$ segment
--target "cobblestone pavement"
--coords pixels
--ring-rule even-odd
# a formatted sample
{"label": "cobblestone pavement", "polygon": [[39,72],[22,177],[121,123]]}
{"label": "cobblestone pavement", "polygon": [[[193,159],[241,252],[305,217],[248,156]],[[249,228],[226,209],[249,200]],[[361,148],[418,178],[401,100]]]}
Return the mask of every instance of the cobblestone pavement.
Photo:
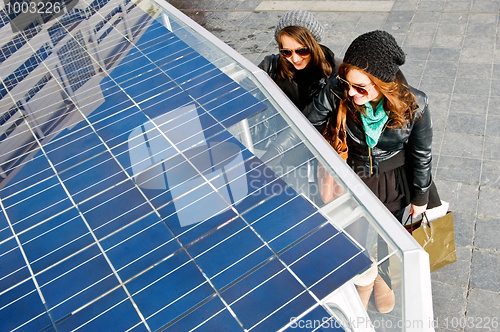
{"label": "cobblestone pavement", "polygon": [[[434,127],[433,157],[433,175],[442,199],[449,202],[455,218],[455,231],[458,261],[432,274],[434,313],[439,325],[436,331],[499,331],[500,307],[500,240],[500,43],[499,34],[500,0],[422,1],[272,1],[250,0],[175,0],[168,1],[254,63],[258,64],[265,55],[278,52],[274,38],[274,26],[282,14],[291,9],[305,9],[311,11],[324,26],[326,33],[324,44],[332,49],[336,55],[342,57],[348,45],[359,34],[376,29],[383,29],[393,34],[407,54],[407,63],[401,68],[410,84],[426,92],[429,97]],[[460,327],[461,323],[467,322],[466,327]]]}

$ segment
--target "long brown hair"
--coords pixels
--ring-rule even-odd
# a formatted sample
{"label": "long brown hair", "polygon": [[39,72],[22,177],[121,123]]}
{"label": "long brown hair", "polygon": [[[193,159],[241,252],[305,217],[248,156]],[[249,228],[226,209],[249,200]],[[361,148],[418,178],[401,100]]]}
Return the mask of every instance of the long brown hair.
{"label": "long brown hair", "polygon": [[[387,127],[395,129],[398,128],[403,128],[406,126],[408,119],[413,119],[413,113],[418,108],[416,98],[411,92],[408,86],[397,79],[391,82],[384,82],[360,68],[347,63],[343,63],[339,66],[338,75],[345,80],[347,75],[351,70],[355,69],[368,76],[379,92],[383,94],[384,98],[384,109],[389,119]],[[344,92],[344,100],[340,103],[339,107],[346,107],[348,111],[356,122],[360,123],[360,113],[366,114],[365,106],[354,103],[353,98],[346,92]]]}
{"label": "long brown hair", "polygon": [[[308,67],[317,67],[321,69],[325,77],[329,77],[332,72],[332,68],[330,64],[326,59],[325,55],[321,47],[312,35],[309,30],[299,26],[289,26],[279,30],[277,37],[279,50],[282,48],[281,38],[285,35],[291,38],[311,51],[311,58]],[[292,80],[295,72],[294,65],[281,55],[278,61],[278,78]]]}

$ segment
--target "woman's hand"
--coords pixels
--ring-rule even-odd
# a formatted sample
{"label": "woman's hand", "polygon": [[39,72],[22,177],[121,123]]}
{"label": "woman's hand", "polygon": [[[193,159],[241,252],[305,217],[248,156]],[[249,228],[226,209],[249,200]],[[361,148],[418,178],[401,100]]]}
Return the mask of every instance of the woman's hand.
{"label": "woman's hand", "polygon": [[422,206],[417,206],[413,204],[410,205],[410,210],[409,214],[414,218],[418,217],[421,214],[425,212],[427,208],[427,204],[426,204]]}

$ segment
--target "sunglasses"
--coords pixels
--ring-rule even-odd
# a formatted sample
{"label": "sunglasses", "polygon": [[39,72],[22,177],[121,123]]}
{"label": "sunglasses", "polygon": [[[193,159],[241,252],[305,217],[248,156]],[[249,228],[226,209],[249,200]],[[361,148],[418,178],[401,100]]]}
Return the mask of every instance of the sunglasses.
{"label": "sunglasses", "polygon": [[309,48],[305,47],[303,48],[296,49],[294,50],[284,49],[280,49],[280,53],[283,57],[287,58],[291,57],[293,53],[297,54],[298,56],[305,57],[309,55],[310,55],[311,52],[310,52]]}
{"label": "sunglasses", "polygon": [[363,87],[361,86],[355,85],[337,75],[338,85],[347,91],[352,87],[357,93],[362,95],[366,97],[369,93],[370,88],[366,88],[374,85],[372,84]]}

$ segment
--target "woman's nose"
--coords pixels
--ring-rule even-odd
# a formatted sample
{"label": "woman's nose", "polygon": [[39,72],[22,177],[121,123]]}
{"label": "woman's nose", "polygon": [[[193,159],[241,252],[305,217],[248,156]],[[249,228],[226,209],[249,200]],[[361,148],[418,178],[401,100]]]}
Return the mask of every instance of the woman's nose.
{"label": "woman's nose", "polygon": [[357,92],[350,84],[348,92],[349,96],[353,96],[357,94]]}
{"label": "woman's nose", "polygon": [[292,61],[295,62],[296,62],[300,61],[301,57],[294,52],[292,54]]}

